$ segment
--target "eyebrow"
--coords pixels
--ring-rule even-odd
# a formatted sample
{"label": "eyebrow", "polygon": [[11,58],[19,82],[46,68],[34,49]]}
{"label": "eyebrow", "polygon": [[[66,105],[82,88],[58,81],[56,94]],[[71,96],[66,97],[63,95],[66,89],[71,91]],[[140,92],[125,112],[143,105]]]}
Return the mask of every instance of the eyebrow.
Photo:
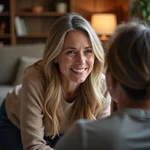
{"label": "eyebrow", "polygon": [[64,49],[77,49],[74,47],[67,47]]}
{"label": "eyebrow", "polygon": [[85,47],[85,49],[92,48],[92,46],[88,46],[90,47]]}
{"label": "eyebrow", "polygon": [[[64,49],[77,49],[74,47],[67,47]],[[93,47],[91,46],[87,46],[89,47],[85,47],[84,49],[88,49]]]}

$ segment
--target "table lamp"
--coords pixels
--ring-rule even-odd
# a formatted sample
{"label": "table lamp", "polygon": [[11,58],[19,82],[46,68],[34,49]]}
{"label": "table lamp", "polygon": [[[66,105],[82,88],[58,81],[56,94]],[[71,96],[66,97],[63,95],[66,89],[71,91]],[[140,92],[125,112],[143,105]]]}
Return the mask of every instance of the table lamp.
{"label": "table lamp", "polygon": [[116,28],[117,24],[117,22],[116,15],[111,13],[95,13],[97,14],[93,14],[91,17],[91,24],[94,29],[99,36],[100,34],[100,39],[104,41],[109,39],[109,35],[110,37],[114,32]]}

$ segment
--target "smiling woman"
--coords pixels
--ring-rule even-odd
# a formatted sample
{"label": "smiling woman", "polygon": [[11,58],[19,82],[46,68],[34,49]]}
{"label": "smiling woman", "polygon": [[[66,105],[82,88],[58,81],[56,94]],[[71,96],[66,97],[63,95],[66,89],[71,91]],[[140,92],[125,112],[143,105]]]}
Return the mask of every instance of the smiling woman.
{"label": "smiling woman", "polygon": [[17,86],[13,91],[9,93],[0,110],[0,149],[11,150],[9,149],[26,150],[35,150],[39,149],[52,150],[57,141],[68,129],[76,120],[81,119],[96,120],[110,115],[110,97],[106,94],[107,92],[104,75],[102,74],[104,62],[104,51],[98,37],[88,21],[78,14],[73,14],[64,15],[56,21],[50,30],[45,49],[43,59],[37,62],[33,65],[27,68],[25,72],[22,84]]}

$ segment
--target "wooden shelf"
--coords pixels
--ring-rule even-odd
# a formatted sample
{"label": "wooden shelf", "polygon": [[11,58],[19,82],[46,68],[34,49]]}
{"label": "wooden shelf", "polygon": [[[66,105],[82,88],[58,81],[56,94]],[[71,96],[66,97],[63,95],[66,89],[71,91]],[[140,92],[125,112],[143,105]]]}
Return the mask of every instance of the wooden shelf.
{"label": "wooden shelf", "polygon": [[[47,38],[48,33],[53,23],[60,17],[68,13],[59,13],[55,11],[56,7],[55,6],[55,1],[51,0],[38,0],[34,1],[34,5],[32,0],[0,0],[1,1],[0,3],[5,5],[4,12],[0,13],[0,24],[5,23],[6,26],[4,30],[5,33],[11,33],[9,34],[5,34],[0,36],[0,40],[5,44],[13,45],[25,43],[32,43],[33,40],[45,42],[45,38]],[[127,18],[128,10],[128,1],[126,0],[116,0],[116,2],[114,5],[114,0],[107,0],[109,1],[103,0],[81,0],[71,0],[67,0],[68,4],[68,11],[71,12],[76,12],[82,15],[90,22],[91,16],[93,13],[97,12],[102,13],[104,12],[113,13],[117,15],[117,19],[118,23],[122,22],[123,21],[129,21],[125,18]],[[16,33],[17,30],[15,20],[16,20],[16,16],[18,16],[26,26],[28,30],[29,31],[24,33],[29,33],[28,35],[22,36],[18,36]],[[32,12],[33,4],[34,6],[39,5],[43,6],[43,12],[39,13]],[[122,9],[117,9],[119,8],[124,8]],[[36,34],[33,33],[38,33]]]}
{"label": "wooden shelf", "polygon": [[31,12],[19,12],[15,14],[17,15],[15,16],[29,17],[33,17],[37,16],[38,17],[44,17],[45,16],[50,17],[48,16],[53,17],[57,16],[56,17],[58,16],[59,17],[68,13],[64,13],[50,12],[43,12],[39,13]]}
{"label": "wooden shelf", "polygon": [[[48,36],[48,35],[50,28],[55,21],[60,17],[68,13],[59,13],[55,11],[55,4],[48,0],[38,0],[33,3],[32,0],[25,0],[27,1],[22,0],[16,1],[18,0],[1,0],[1,3],[6,6],[5,7],[4,11],[0,13],[0,27],[4,22],[5,26],[3,30],[3,26],[2,26],[1,33],[5,32],[5,34],[0,34],[0,40],[5,44],[15,45],[18,44],[28,43],[28,44],[35,40],[35,41],[44,42]],[[38,4],[42,5],[44,11],[40,13],[37,13],[32,11],[33,5],[37,5]],[[27,35],[19,36],[16,34],[24,33],[28,33]],[[18,16],[19,20],[15,18]],[[18,33],[18,29],[19,31],[21,33]]]}
{"label": "wooden shelf", "polygon": [[10,34],[2,34],[4,35],[0,35],[0,39],[3,38],[10,38],[11,37]]}
{"label": "wooden shelf", "polygon": [[27,38],[25,39],[32,38],[47,38],[48,34],[27,34],[29,35],[17,36],[17,38]]}
{"label": "wooden shelf", "polygon": [[2,12],[1,14],[0,12],[0,16],[9,16],[10,14],[10,12]]}

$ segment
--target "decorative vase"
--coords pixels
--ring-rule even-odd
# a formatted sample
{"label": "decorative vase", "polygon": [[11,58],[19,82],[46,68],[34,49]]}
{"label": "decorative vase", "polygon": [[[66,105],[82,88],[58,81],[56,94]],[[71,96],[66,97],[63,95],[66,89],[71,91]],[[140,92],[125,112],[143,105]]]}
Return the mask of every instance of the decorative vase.
{"label": "decorative vase", "polygon": [[0,4],[0,13],[3,12],[4,9],[4,5],[2,4]]}
{"label": "decorative vase", "polygon": [[40,13],[43,12],[43,7],[41,6],[33,6],[32,8],[32,12],[36,13]]}
{"label": "decorative vase", "polygon": [[56,11],[59,13],[63,13],[67,12],[67,4],[63,2],[60,2],[56,4]]}

